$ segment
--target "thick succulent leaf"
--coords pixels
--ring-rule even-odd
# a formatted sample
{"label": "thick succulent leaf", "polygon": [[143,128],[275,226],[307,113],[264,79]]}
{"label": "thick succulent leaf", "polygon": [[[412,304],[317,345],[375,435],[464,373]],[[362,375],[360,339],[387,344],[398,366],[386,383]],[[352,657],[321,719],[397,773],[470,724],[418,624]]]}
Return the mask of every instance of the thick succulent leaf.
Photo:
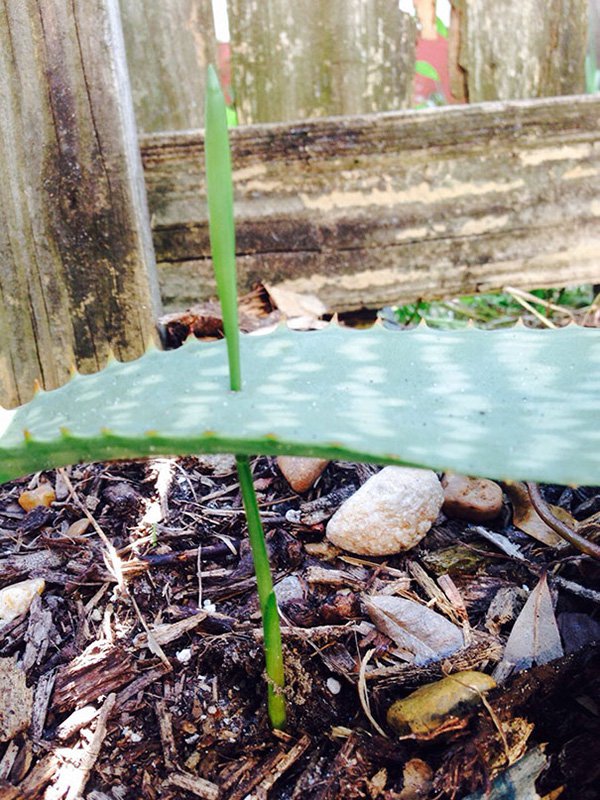
{"label": "thick succulent leaf", "polygon": [[31,402],[15,410],[0,410],[0,481],[40,469],[79,461],[210,452],[304,455],[388,463],[403,463],[502,479],[524,479],[570,484],[600,484],[600,332],[573,326],[557,331],[536,331],[519,328],[503,331],[388,331],[378,326],[366,332],[330,326],[321,332],[297,333],[281,328],[265,336],[242,336],[243,391],[229,392],[225,342],[192,342],[173,352],[151,351],[135,362],[113,363],[97,375],[77,376],[59,390],[38,393]]}

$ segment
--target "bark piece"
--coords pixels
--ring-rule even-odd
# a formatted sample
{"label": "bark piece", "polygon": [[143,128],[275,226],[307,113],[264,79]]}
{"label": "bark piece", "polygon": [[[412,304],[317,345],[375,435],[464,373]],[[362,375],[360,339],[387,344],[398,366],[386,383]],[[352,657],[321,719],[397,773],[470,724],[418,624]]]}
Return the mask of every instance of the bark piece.
{"label": "bark piece", "polygon": [[0,742],[8,741],[28,727],[31,721],[33,706],[33,690],[26,685],[25,673],[12,658],[1,658],[0,663]]}
{"label": "bark piece", "polygon": [[167,785],[172,785],[191,793],[198,797],[203,798],[203,800],[217,800],[220,795],[218,785],[205,779],[190,773],[180,772],[174,772],[166,781]]}
{"label": "bark piece", "polygon": [[95,700],[102,695],[106,695],[130,682],[137,674],[137,669],[131,655],[119,645],[112,645],[107,642],[93,642],[77,657],[57,673],[52,702],[52,710],[60,712],[69,711]]}
{"label": "bark piece", "polygon": [[29,578],[33,578],[63,566],[66,559],[55,552],[42,550],[28,553],[9,556],[0,560],[0,573],[3,582],[13,581],[16,579],[26,576]]}

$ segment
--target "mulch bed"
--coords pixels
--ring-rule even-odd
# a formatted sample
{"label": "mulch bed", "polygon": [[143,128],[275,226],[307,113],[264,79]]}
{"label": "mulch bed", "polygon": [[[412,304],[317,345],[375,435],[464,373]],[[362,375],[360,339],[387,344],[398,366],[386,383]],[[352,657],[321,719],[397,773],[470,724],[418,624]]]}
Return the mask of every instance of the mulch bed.
{"label": "mulch bed", "polygon": [[[254,471],[283,618],[289,717],[287,734],[271,732],[266,715],[261,626],[237,478],[230,459],[225,457],[83,465],[7,484],[0,488],[0,579],[3,586],[30,577],[44,577],[46,586],[29,611],[0,629],[0,658],[18,657],[34,695],[31,725],[0,747],[0,798],[68,798],[82,796],[95,800],[135,798],[403,798],[461,798],[488,787],[521,753],[541,753],[543,768],[535,786],[540,796],[593,800],[600,795],[600,652],[597,645],[600,564],[570,548],[555,550],[514,528],[508,499],[501,517],[485,526],[521,548],[522,560],[507,555],[468,523],[441,516],[420,545],[401,557],[353,558],[324,543],[325,524],[336,509],[377,468],[333,462],[306,496],[292,493],[272,459],[256,459]],[[557,600],[555,609],[566,656],[515,674],[487,695],[488,703],[459,716],[453,728],[427,739],[399,738],[386,728],[385,711],[393,700],[456,669],[493,670],[524,600],[523,587],[534,588],[544,571]],[[471,644],[444,660],[416,667],[395,657],[392,642],[374,628],[363,606],[364,596],[389,592],[421,600],[440,610],[439,575],[450,575],[468,617]],[[580,519],[598,517],[600,489],[545,488],[546,497]],[[57,493],[55,503],[25,513],[16,502],[23,489],[48,479]],[[516,601],[501,616],[490,616],[490,605],[501,589]],[[371,715],[386,735],[378,732],[362,707],[367,696]]]}

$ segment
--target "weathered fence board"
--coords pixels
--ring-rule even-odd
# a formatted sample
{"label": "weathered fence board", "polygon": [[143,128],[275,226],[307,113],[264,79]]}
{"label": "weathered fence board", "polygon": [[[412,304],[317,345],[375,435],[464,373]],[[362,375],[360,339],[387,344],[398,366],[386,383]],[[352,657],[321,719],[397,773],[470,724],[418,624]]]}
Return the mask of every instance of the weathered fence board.
{"label": "weathered fence board", "polygon": [[[319,295],[332,311],[375,306],[500,288],[507,283],[530,287],[596,281],[600,278],[600,97],[586,96],[486,104],[350,118],[314,120],[306,123],[253,126],[232,131],[240,282],[243,289],[260,280]],[[169,309],[180,308],[214,294],[204,196],[202,132],[143,138],[142,151],[164,304]]]}
{"label": "weathered fence board", "polygon": [[87,0],[85,4],[65,3],[61,0],[1,0],[0,9],[0,153],[0,404],[12,405],[30,398],[35,379],[50,389],[65,382],[72,364],[87,372],[103,367],[111,349],[122,360],[137,357],[154,336],[154,320],[159,301],[140,159],[128,86],[117,0]]}
{"label": "weathered fence board", "polygon": [[411,100],[415,53],[416,25],[414,18],[400,11],[396,0],[285,0],[229,0],[232,47],[232,76],[237,108],[242,124],[292,120],[336,114],[346,115],[388,111],[408,107]]}
{"label": "weathered fence board", "polygon": [[456,57],[453,86],[454,93],[460,99],[472,102],[578,94],[584,90],[584,64],[587,47],[589,0],[521,0],[515,3],[490,2],[486,0],[453,0],[453,24],[451,28],[451,48]]}
{"label": "weathered fence board", "polygon": [[203,125],[204,82],[207,63],[215,60],[216,46],[213,33],[213,23],[210,0],[161,0],[155,3],[144,0],[120,0],[122,20],[137,124],[140,132],[151,132],[197,128]]}

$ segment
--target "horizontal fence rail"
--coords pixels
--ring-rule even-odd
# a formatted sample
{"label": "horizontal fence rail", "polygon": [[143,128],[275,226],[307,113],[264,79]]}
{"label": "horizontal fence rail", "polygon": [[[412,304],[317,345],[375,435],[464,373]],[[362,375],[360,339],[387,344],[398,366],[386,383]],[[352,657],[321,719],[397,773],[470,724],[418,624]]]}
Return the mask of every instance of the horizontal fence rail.
{"label": "horizontal fence rail", "polygon": [[[498,289],[507,284],[536,287],[600,281],[600,97],[577,96],[526,101],[501,102],[426,110],[242,127],[231,132],[236,206],[238,266],[243,289],[258,281],[318,295],[332,312]],[[141,146],[162,295],[166,310],[179,309],[214,295],[205,198],[202,131],[144,136]]]}

